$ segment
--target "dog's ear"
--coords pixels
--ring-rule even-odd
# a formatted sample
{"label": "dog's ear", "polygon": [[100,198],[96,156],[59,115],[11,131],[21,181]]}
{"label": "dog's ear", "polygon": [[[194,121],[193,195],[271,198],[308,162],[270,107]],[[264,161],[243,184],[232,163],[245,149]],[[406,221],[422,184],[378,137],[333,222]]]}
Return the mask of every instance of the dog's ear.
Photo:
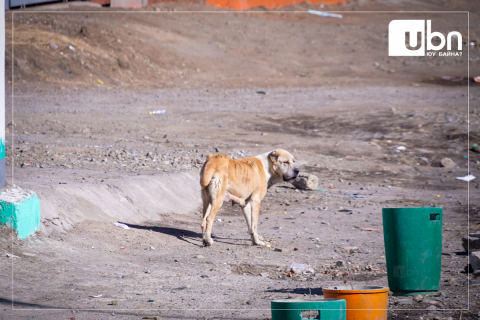
{"label": "dog's ear", "polygon": [[276,151],[272,151],[269,156],[271,162],[273,163],[277,162],[278,158],[278,156],[279,156],[277,151],[275,150]]}

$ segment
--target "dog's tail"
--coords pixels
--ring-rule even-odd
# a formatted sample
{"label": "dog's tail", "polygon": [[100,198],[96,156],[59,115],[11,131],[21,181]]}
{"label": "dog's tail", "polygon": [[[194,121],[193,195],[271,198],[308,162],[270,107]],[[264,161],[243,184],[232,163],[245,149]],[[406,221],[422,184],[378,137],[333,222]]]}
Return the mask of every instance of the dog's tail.
{"label": "dog's tail", "polygon": [[200,176],[201,176],[200,183],[202,189],[206,188],[216,176],[228,175],[228,155],[224,154],[220,154],[212,155],[209,154],[205,163],[201,171]]}
{"label": "dog's tail", "polygon": [[210,160],[215,156],[208,154],[207,159],[201,171],[201,175],[200,184],[202,188],[203,189],[207,187],[212,179],[214,174],[216,171],[216,167],[213,161]]}

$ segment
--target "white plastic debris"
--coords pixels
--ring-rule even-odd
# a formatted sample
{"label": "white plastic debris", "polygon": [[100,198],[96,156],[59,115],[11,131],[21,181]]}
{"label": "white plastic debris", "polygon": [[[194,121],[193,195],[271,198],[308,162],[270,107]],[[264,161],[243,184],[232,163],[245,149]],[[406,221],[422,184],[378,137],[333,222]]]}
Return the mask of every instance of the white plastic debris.
{"label": "white plastic debris", "polygon": [[130,229],[126,224],[120,223],[114,223],[114,225],[120,228],[126,229]]}
{"label": "white plastic debris", "polygon": [[396,148],[397,152],[399,152],[407,149],[406,148],[405,146],[399,146]]}
{"label": "white plastic debris", "polygon": [[476,178],[475,176],[471,175],[466,175],[468,176],[460,177],[455,178],[458,180],[465,181],[467,182],[472,180]]}
{"label": "white plastic debris", "polygon": [[301,273],[308,273],[315,274],[315,270],[313,268],[310,264],[303,264],[299,263],[291,262],[288,267],[288,272]]}
{"label": "white plastic debris", "polygon": [[71,45],[70,44],[69,48],[71,51],[75,51],[75,47]]}
{"label": "white plastic debris", "polygon": [[309,9],[308,12],[308,13],[324,17],[340,18],[340,19],[344,17],[340,14],[335,14],[327,12],[318,11]]}

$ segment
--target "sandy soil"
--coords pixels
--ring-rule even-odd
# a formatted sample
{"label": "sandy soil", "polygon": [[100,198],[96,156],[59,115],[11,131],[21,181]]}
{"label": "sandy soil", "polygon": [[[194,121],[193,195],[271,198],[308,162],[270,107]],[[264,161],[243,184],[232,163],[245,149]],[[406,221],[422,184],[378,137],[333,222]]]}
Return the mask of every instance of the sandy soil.
{"label": "sandy soil", "polygon": [[[62,184],[87,187],[137,175],[155,175],[185,171],[197,174],[207,153],[224,152],[239,159],[281,147],[294,153],[302,171],[318,175],[322,191],[295,190],[289,183],[272,187],[263,201],[259,229],[272,248],[251,246],[241,209],[224,205],[213,228],[215,247],[201,247],[199,211],[172,214],[159,208],[158,219],[131,224],[127,231],[101,221],[83,221],[67,233],[37,234],[24,241],[11,241],[11,232],[0,230],[0,248],[19,258],[0,257],[0,316],[4,319],[126,319],[159,316],[165,319],[269,319],[271,299],[322,296],[322,286],[341,283],[347,267],[335,267],[335,262],[346,259],[335,252],[359,248],[351,259],[356,283],[387,285],[383,242],[381,208],[396,206],[443,206],[444,217],[441,289],[439,295],[406,305],[395,297],[389,299],[389,319],[475,319],[479,318],[478,281],[464,271],[468,259],[461,247],[461,236],[480,229],[478,186],[476,180],[468,184],[454,178],[470,173],[480,177],[480,154],[467,151],[469,142],[478,141],[480,118],[478,85],[467,87],[463,81],[441,80],[442,75],[466,79],[469,60],[471,76],[479,73],[478,7],[466,1],[444,1],[445,10],[470,10],[470,36],[475,45],[468,49],[469,56],[443,58],[387,57],[387,24],[399,16],[393,13],[361,14],[354,11],[440,10],[434,1],[410,2],[355,1],[351,4],[326,9],[343,11],[343,20],[325,19],[291,11],[317,7],[304,4],[269,12],[224,13],[200,4],[160,4],[147,8],[147,12],[113,12],[109,9],[71,7],[72,13],[38,11],[14,14],[14,59],[10,61],[11,47],[7,51],[7,83],[15,86],[7,99],[7,161],[9,182],[32,189]],[[434,30],[467,32],[465,14],[422,14],[422,19],[443,20]],[[312,263],[316,275],[288,277],[284,274],[290,262]],[[438,162],[446,156],[456,162],[456,168],[442,168]],[[155,109],[166,109],[166,115],[148,115]],[[418,14],[405,14],[404,18],[418,18]],[[397,146],[406,146],[406,151],[397,152]],[[353,199],[346,193],[366,196]]]}

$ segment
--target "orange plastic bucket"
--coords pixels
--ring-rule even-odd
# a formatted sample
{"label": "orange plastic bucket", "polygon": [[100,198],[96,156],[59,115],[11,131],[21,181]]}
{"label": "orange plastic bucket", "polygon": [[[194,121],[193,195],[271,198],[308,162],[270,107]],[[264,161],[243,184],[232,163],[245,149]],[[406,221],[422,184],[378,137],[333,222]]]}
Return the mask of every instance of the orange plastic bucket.
{"label": "orange plastic bucket", "polygon": [[344,285],[340,286],[331,286],[322,288],[325,298],[345,299],[347,308],[346,320],[364,320],[368,319],[377,320],[387,320],[388,302],[388,294],[389,288],[380,286],[353,286]]}

